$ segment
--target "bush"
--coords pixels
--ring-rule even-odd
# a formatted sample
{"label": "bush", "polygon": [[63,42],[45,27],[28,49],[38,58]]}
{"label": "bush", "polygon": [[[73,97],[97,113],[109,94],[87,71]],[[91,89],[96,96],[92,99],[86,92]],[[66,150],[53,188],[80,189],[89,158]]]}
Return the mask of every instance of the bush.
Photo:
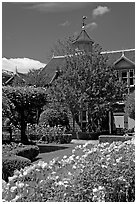
{"label": "bush", "polygon": [[59,125],[68,127],[69,125],[69,120],[66,112],[62,110],[63,111],[59,111],[54,109],[48,109],[44,111],[43,111],[40,116],[39,123],[45,124],[50,126],[53,127]]}
{"label": "bush", "polygon": [[48,143],[53,143],[53,142],[62,144],[69,143],[70,143],[72,139],[72,135],[71,134],[67,134],[65,133],[65,129],[62,127],[55,127],[57,126],[53,127],[46,126],[42,125],[44,126],[41,125],[41,127],[40,131],[44,132],[43,133],[42,135],[43,135],[39,141],[39,142],[44,141]]}
{"label": "bush", "polygon": [[88,132],[90,133],[86,132],[78,132],[78,139],[83,140],[98,140],[100,135],[110,134],[109,133],[108,131],[102,131],[100,132]]}
{"label": "bush", "polygon": [[39,151],[39,150],[38,146],[32,146],[30,145],[25,147],[19,148],[18,147],[15,151],[15,154],[18,156],[24,157],[32,161],[37,155],[38,157]]}
{"label": "bush", "polygon": [[12,177],[14,175],[14,171],[17,170],[21,170],[19,169],[26,167],[24,166],[28,166],[31,165],[31,161],[29,159],[13,155],[9,157],[6,157],[8,156],[2,158],[2,179],[6,181],[7,183],[8,181],[8,177]]}
{"label": "bush", "polygon": [[38,146],[32,145],[25,145],[21,143],[10,142],[12,143],[8,144],[3,144],[2,147],[2,153],[3,157],[8,156],[16,155],[24,157],[29,159],[32,160],[39,154],[39,150]]}

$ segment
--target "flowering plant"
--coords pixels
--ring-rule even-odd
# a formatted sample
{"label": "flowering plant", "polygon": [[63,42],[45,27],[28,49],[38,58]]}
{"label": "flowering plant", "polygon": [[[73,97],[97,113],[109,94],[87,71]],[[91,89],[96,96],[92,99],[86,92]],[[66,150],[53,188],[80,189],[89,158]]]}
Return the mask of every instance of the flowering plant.
{"label": "flowering plant", "polygon": [[[39,143],[41,143],[43,141],[47,143],[54,143],[52,142],[59,143],[70,143],[71,139],[71,135],[69,134],[64,133],[66,132],[65,128],[61,126],[57,126],[51,127],[48,125],[42,124],[40,124],[35,126],[35,135],[40,135],[35,137],[37,138]],[[33,137],[34,139],[34,136]]]}
{"label": "flowering plant", "polygon": [[30,167],[26,167],[20,171],[16,171],[13,177],[9,178],[9,183],[3,186],[3,201],[31,201],[35,201],[42,202],[40,201],[67,202],[104,202],[102,201],[109,202],[129,202],[135,200],[135,147],[134,140],[122,142],[104,143],[96,145],[89,144],[81,145],[76,146],[72,151],[72,155],[68,157],[66,155],[60,160],[57,158],[55,158],[47,164],[46,162],[40,161]]}

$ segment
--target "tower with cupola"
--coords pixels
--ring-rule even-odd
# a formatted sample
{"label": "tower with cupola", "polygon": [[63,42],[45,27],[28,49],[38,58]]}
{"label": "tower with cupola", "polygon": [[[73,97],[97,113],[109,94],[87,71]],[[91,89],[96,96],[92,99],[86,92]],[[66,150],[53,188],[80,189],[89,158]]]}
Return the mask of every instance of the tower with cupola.
{"label": "tower with cupola", "polygon": [[74,48],[78,51],[82,51],[82,52],[84,51],[86,53],[91,53],[92,51],[92,46],[94,42],[93,41],[88,34],[86,30],[86,28],[85,19],[88,17],[84,16],[83,15],[82,21],[83,19],[82,24],[82,28],[80,33],[73,42],[73,44]]}

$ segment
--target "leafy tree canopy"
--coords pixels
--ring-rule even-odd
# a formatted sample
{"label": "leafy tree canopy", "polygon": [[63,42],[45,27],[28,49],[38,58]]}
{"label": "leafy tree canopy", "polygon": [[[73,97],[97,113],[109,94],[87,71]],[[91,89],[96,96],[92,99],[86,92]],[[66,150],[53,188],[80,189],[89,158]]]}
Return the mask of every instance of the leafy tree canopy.
{"label": "leafy tree canopy", "polygon": [[[100,46],[94,43],[92,50],[92,53],[85,53],[84,51],[80,52],[75,50],[72,46],[68,48],[68,43],[66,49],[66,53],[72,53],[66,55],[66,61],[60,69],[62,74],[58,77],[58,79],[54,81],[53,85],[50,89],[53,98],[54,95],[54,100],[65,104],[69,109],[76,119],[80,111],[84,109],[88,109],[89,115],[89,122],[95,123],[95,119],[99,125],[101,122],[102,118],[110,108],[110,104],[124,99],[124,94],[126,91],[125,85],[122,84],[117,77],[116,71],[115,71],[113,66],[110,66],[107,62],[107,58],[100,54],[101,50]],[[61,48],[65,49],[66,44],[61,43]]]}
{"label": "leafy tree canopy", "polygon": [[[13,87],[7,86],[2,88],[3,96],[3,102],[6,100],[8,102],[7,109],[7,116],[10,117],[12,123],[19,126],[21,130],[21,140],[23,141],[27,140],[27,137],[25,136],[25,132],[27,124],[28,123],[36,123],[40,114],[42,111],[43,106],[47,103],[47,95],[45,89],[40,88],[28,87]],[[6,107],[5,105],[4,111],[6,117]],[[9,113],[10,110],[10,115]]]}

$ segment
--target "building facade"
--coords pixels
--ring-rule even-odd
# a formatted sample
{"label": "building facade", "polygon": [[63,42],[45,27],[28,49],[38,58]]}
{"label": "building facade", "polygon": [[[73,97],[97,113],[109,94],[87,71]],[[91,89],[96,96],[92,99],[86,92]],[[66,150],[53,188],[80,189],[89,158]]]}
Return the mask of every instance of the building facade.
{"label": "building facade", "polygon": [[[117,72],[118,77],[120,82],[121,81],[126,82],[128,93],[127,93],[130,97],[130,93],[134,92],[135,90],[135,49],[125,49],[127,50],[106,51],[101,52],[101,54],[108,57],[108,64],[113,65],[114,65],[114,68]],[[124,112],[124,103],[118,103],[114,105],[113,118],[111,114],[109,114],[109,129],[110,133],[117,130],[123,129],[125,128],[130,129],[135,126],[135,121],[130,119],[128,115]],[[45,78],[47,87],[53,83],[59,75],[59,70],[63,63],[65,63],[65,56],[53,56],[47,65],[42,69],[41,68],[40,74]],[[94,41],[91,39],[86,30],[84,19],[83,18],[83,23],[82,28],[79,35],[77,37],[72,43],[75,49],[78,51],[87,53],[92,52],[92,49]],[[79,115],[79,120],[81,124],[83,131],[85,131],[85,127],[88,121],[88,113],[86,107]],[[17,77],[20,73],[16,73]],[[8,83],[12,80],[13,76],[9,81]],[[74,120],[73,122],[73,127],[74,125]]]}

